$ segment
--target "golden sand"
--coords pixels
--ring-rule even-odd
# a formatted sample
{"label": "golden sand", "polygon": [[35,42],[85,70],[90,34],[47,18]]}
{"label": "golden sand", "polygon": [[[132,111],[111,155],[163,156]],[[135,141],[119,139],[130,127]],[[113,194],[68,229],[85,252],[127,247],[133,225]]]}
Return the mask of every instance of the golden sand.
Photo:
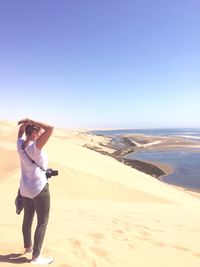
{"label": "golden sand", "polygon": [[[194,194],[192,195],[174,186],[163,183],[152,177],[123,164],[112,158],[83,147],[88,142],[88,137],[83,133],[55,128],[54,134],[45,148],[49,156],[49,166],[59,170],[59,176],[51,178],[50,182],[51,198],[51,215],[43,247],[43,256],[56,258],[52,266],[59,267],[174,267],[199,267],[200,261],[200,248],[199,244],[200,236],[200,199]],[[0,266],[19,266],[19,262],[26,266],[31,266],[27,261],[32,257],[28,254],[22,255],[23,249],[21,226],[23,214],[19,216],[15,214],[14,200],[19,184],[20,171],[18,158],[15,146],[15,142],[18,129],[15,123],[2,121],[0,125],[0,148],[1,164],[0,193],[1,197],[0,208],[1,212],[0,223]],[[98,139],[103,137],[93,136],[93,143],[99,143]]]}

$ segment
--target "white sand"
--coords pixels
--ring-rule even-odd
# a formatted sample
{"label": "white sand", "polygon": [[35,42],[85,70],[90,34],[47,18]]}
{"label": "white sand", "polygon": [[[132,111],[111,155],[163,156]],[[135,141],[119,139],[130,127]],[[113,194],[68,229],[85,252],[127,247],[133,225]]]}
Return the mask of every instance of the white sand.
{"label": "white sand", "polygon": [[[109,157],[83,147],[82,145],[88,142],[87,138],[84,134],[73,131],[65,131],[61,129],[56,129],[53,136],[45,148],[49,155],[49,166],[59,170],[60,176],[51,178],[50,185],[52,203],[50,220],[43,248],[43,256],[55,257],[55,261],[51,266],[64,267],[107,267],[111,266],[118,267],[199,267],[200,261],[200,215],[199,211],[200,205],[200,199],[195,197],[176,187],[162,183],[150,176],[133,169]],[[23,246],[21,230],[22,216],[15,215],[14,199],[18,188],[20,175],[19,162],[15,146],[15,142],[18,129],[13,122],[0,122],[0,148],[1,164],[0,193],[1,197],[0,208],[1,212],[0,225],[0,266],[19,266],[19,262],[26,266],[31,266],[26,262],[32,256],[27,254],[17,257],[23,250]],[[98,137],[93,137],[93,142],[98,143]]]}

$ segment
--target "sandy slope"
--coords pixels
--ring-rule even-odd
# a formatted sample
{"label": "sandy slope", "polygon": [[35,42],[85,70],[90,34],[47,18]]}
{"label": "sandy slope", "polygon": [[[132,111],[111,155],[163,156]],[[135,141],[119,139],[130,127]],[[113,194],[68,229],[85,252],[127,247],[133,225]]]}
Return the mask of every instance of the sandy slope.
{"label": "sandy slope", "polygon": [[[45,149],[49,155],[49,166],[59,169],[60,175],[51,179],[50,182],[52,201],[51,216],[43,248],[43,255],[55,257],[55,261],[52,266],[65,267],[102,267],[106,266],[127,267],[138,266],[171,267],[199,267],[200,257],[199,241],[200,237],[200,200],[173,186],[164,184],[149,176],[120,163],[112,158],[87,149],[81,145],[88,141],[84,134],[56,129],[53,136]],[[15,147],[17,128],[13,122],[2,121],[0,125],[0,148],[1,164],[0,193],[1,197],[0,208],[1,212],[0,225],[0,266],[16,266],[20,263],[24,266],[31,266],[27,261],[32,255],[20,255],[23,251],[21,228],[22,216],[15,215],[14,200],[19,182],[19,163]],[[93,137],[93,142],[98,142],[97,137]]]}

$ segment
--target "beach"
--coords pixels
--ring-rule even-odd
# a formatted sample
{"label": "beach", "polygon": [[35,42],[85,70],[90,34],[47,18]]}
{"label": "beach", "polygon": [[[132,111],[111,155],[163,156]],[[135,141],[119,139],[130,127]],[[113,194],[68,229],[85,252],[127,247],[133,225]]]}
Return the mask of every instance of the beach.
{"label": "beach", "polygon": [[[110,138],[99,135],[88,134],[82,131],[55,128],[54,132],[45,149],[49,157],[49,167],[59,170],[59,176],[52,177],[49,181],[51,196],[51,210],[50,219],[42,251],[43,256],[52,256],[55,260],[52,266],[59,267],[128,267],[136,266],[143,267],[151,266],[158,267],[195,267],[199,266],[200,256],[199,242],[200,238],[200,201],[198,192],[189,193],[184,189],[162,182],[153,175],[156,168],[150,173],[144,173],[146,164],[140,171],[122,161],[120,152],[110,145]],[[14,201],[19,185],[20,174],[19,161],[16,149],[16,138],[18,130],[17,123],[8,121],[0,121],[0,147],[1,165],[0,192],[1,196],[0,209],[2,214],[0,221],[0,266],[30,266],[31,254],[23,254],[23,243],[21,229],[23,214],[17,215],[15,211]],[[139,145],[145,145],[150,149],[160,145],[161,150],[161,143],[154,139],[142,140],[138,138],[133,145],[133,149]],[[175,143],[180,148],[183,144],[175,139],[169,143],[163,141],[162,148],[175,149]],[[173,170],[167,167],[158,163],[157,168],[165,173]],[[188,145],[188,149],[196,145],[191,141]],[[131,148],[129,143],[127,149]]]}
{"label": "beach", "polygon": [[[116,135],[114,134],[116,130],[111,131],[100,131],[99,137],[104,138],[104,141],[96,143],[96,144],[89,142],[84,146],[104,154],[109,155],[118,160],[136,169],[157,178],[162,179],[174,173],[175,169],[173,165],[161,160],[163,156],[166,152],[170,153],[181,152],[194,152],[196,153],[200,151],[200,138],[192,136],[186,135],[171,136],[166,134],[167,135],[160,135],[159,132],[163,134],[166,130],[152,130],[151,134],[135,133],[127,134],[126,132],[122,133],[124,130],[120,133],[120,130],[116,131],[119,133]],[[148,153],[150,159],[141,156],[142,153]],[[155,153],[160,154],[154,160]],[[179,157],[178,153],[175,157]],[[92,132],[96,134],[96,131]],[[111,132],[113,134],[108,134]],[[154,133],[152,136],[152,132]]]}

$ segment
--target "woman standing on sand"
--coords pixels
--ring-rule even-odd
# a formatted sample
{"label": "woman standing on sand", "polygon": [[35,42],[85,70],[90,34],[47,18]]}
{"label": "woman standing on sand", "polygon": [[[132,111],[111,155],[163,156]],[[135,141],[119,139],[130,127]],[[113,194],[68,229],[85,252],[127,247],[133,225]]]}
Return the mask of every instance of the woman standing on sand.
{"label": "woman standing on sand", "polygon": [[[25,249],[25,253],[32,253],[32,258],[31,263],[36,264],[49,264],[54,260],[51,258],[44,258],[40,255],[48,221],[50,208],[50,198],[49,187],[44,169],[47,169],[47,157],[42,149],[52,134],[53,130],[53,127],[44,123],[35,121],[28,119],[23,119],[18,122],[19,128],[17,144],[17,149],[20,159],[21,168],[20,191],[23,198],[24,206],[24,215],[22,229]],[[34,241],[32,244],[31,235],[31,229],[35,211],[37,215],[37,225],[34,236]],[[22,138],[25,132],[25,139]]]}

